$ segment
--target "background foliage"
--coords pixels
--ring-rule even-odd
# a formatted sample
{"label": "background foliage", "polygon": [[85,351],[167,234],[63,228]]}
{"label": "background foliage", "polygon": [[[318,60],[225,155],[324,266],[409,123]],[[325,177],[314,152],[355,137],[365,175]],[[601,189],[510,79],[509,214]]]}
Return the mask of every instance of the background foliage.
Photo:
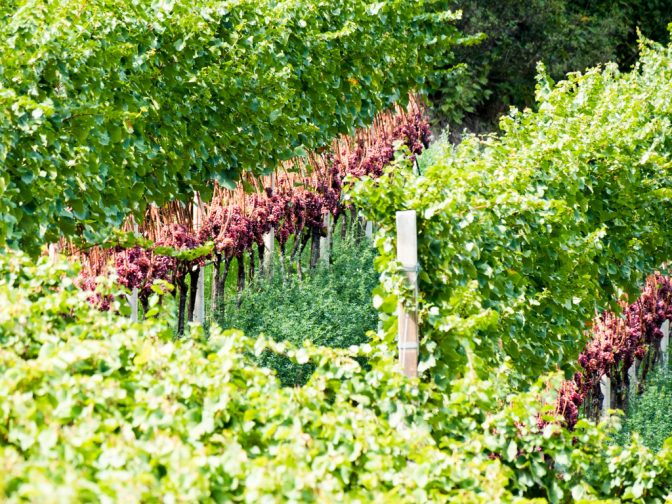
{"label": "background foliage", "polygon": [[614,1],[596,0],[584,0],[575,3],[580,7],[597,16],[618,12],[626,29],[625,36],[618,40],[617,51],[618,61],[622,68],[627,69],[637,61],[638,56],[637,43],[639,30],[646,38],[661,42],[669,40],[668,24],[672,21],[672,0],[618,0]]}
{"label": "background foliage", "polygon": [[672,21],[672,1],[666,0],[619,1],[586,0],[578,1],[556,0],[509,1],[485,0],[453,0],[450,7],[464,11],[458,26],[470,38],[470,42],[456,49],[456,61],[467,66],[459,72],[449,72],[445,78],[436,82],[436,86],[431,96],[436,120],[458,127],[465,126],[473,131],[492,130],[500,114],[508,112],[508,106],[534,106],[534,81],[537,63],[543,61],[552,79],[563,79],[567,72],[580,71],[601,63],[617,62],[622,70],[628,70],[636,62],[638,53],[638,28],[647,38],[661,42],[668,40],[667,23]]}

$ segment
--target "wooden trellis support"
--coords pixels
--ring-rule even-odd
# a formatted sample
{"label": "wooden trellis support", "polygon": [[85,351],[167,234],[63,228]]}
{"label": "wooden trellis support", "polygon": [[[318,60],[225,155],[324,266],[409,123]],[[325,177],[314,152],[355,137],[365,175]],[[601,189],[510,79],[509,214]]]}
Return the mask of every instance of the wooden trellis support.
{"label": "wooden trellis support", "polygon": [[373,225],[372,221],[368,220],[366,221],[365,230],[365,235],[367,239],[371,240],[373,237]]}
{"label": "wooden trellis support", "polygon": [[[139,319],[139,292],[137,287],[134,287],[128,299],[131,310],[131,315],[130,317],[132,322],[137,322]],[[133,229],[134,233],[138,233],[138,224],[133,217]]]}
{"label": "wooden trellis support", "polygon": [[48,245],[48,256],[50,261],[55,261],[57,257],[58,252],[57,248],[57,244],[52,243]]}
{"label": "wooden trellis support", "polygon": [[139,301],[138,291],[137,287],[132,289],[132,293],[128,298],[131,310],[131,321],[136,322],[139,320],[139,307],[138,309]]}
{"label": "wooden trellis support", "polygon": [[320,260],[329,265],[331,252],[332,232],[332,221],[333,219],[331,213],[326,213],[323,218],[323,224],[327,231],[327,236],[320,237]]}
{"label": "wooden trellis support", "polygon": [[600,379],[600,390],[602,394],[603,398],[601,408],[601,417],[605,419],[608,415],[612,405],[611,400],[611,381],[609,377],[605,373]]}
{"label": "wooden trellis support", "polygon": [[640,364],[639,359],[636,358],[635,361],[628,370],[628,374],[630,390],[629,389],[628,394],[632,391],[637,391],[637,372]]}
{"label": "wooden trellis support", "polygon": [[[274,259],[275,231],[272,227],[269,232],[263,235],[264,254],[262,267],[265,274],[271,279],[273,275],[273,257]],[[275,190],[275,174],[270,174],[270,184],[271,190]]]}
{"label": "wooden trellis support", "polygon": [[[204,269],[202,268],[197,277],[196,294],[194,307],[193,322],[195,323],[204,324],[205,320],[205,294]],[[194,194],[193,209],[193,226],[195,233],[202,227],[202,214],[200,206],[200,198],[197,192]]]}
{"label": "wooden trellis support", "polygon": [[406,377],[417,377],[418,373],[419,337],[417,302],[417,279],[419,267],[417,253],[417,217],[415,211],[400,211],[396,213],[397,239],[397,258],[406,272],[410,287],[415,290],[415,306],[407,307],[400,301],[397,308],[398,318],[398,337],[399,359],[402,372]]}
{"label": "wooden trellis support", "polygon": [[669,350],[670,328],[670,324],[669,320],[665,320],[665,322],[661,326],[661,330],[663,334],[663,339],[662,337],[660,348],[662,360],[663,370],[667,371],[669,364]]}

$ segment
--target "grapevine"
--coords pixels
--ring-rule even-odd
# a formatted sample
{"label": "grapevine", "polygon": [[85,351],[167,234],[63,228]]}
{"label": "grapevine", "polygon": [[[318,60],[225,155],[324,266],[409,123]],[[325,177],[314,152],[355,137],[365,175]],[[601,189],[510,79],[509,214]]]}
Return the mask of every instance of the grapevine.
{"label": "grapevine", "polygon": [[[399,144],[406,145],[413,155],[419,154],[429,143],[431,136],[428,117],[416,100],[412,100],[408,110],[397,109],[396,113],[385,113],[377,118],[372,128],[364,131],[352,140],[345,138],[335,142],[330,150],[319,155],[310,154],[301,171],[276,170],[274,188],[269,184],[248,195],[241,187],[233,192],[217,186],[212,200],[205,209],[200,228],[196,229],[181,206],[169,206],[147,219],[139,233],[155,239],[155,246],[183,250],[193,249],[208,242],[214,243],[212,253],[197,260],[182,261],[139,246],[128,249],[117,248],[110,254],[120,285],[128,289],[138,288],[140,301],[145,307],[155,281],[164,279],[176,285],[176,292],[180,295],[178,325],[180,334],[184,328],[184,320],[193,320],[195,290],[188,285],[194,285],[206,261],[212,261],[214,269],[211,308],[215,310],[223,293],[231,263],[235,260],[238,265],[238,290],[243,290],[245,283],[245,255],[250,258],[249,278],[254,276],[255,248],[262,266],[265,253],[264,236],[272,230],[279,246],[282,271],[294,264],[298,275],[302,272],[301,258],[305,247],[311,242],[310,267],[315,268],[319,255],[319,240],[328,234],[323,217],[333,215],[332,226],[350,210],[356,215],[353,208],[344,202],[342,194],[345,177],[379,177],[394,158],[395,147]],[[102,265],[84,270],[82,285],[90,288],[95,285],[93,277],[102,273]],[[292,251],[286,251],[290,237],[294,237]]]}

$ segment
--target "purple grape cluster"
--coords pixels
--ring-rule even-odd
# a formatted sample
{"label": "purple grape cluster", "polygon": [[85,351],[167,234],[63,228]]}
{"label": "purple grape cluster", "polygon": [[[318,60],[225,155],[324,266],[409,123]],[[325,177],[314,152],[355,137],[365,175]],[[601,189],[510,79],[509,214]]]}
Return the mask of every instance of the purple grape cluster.
{"label": "purple grape cluster", "polygon": [[559,393],[556,411],[563,416],[568,427],[573,428],[578,418],[578,408],[588,400],[601,397],[600,380],[605,375],[609,377],[616,392],[616,407],[623,407],[627,400],[630,367],[637,361],[645,363],[641,373],[641,380],[645,379],[659,348],[663,334],[660,327],[666,319],[672,321],[672,281],[667,277],[656,274],[648,277],[641,295],[633,304],[623,303],[621,314],[606,312],[596,317],[592,324],[590,341],[578,358],[582,371],[575,374],[574,379],[563,384]]}
{"label": "purple grape cluster", "polygon": [[88,267],[81,270],[79,275],[76,280],[76,285],[82,290],[88,294],[87,299],[91,305],[102,311],[109,311],[111,307],[112,297],[109,295],[103,295],[100,293],[96,292],[97,288],[97,283],[96,276]]}
{"label": "purple grape cluster", "polygon": [[[214,242],[214,255],[217,263],[241,257],[252,250],[254,244],[263,245],[263,236],[272,229],[283,253],[290,236],[300,234],[307,236],[324,235],[324,216],[330,214],[336,219],[348,209],[342,202],[343,182],[346,176],[361,177],[379,177],[394,158],[394,145],[399,142],[407,145],[413,155],[420,153],[429,143],[431,136],[428,117],[419,108],[415,111],[385,116],[384,127],[373,128],[368,136],[361,137],[344,152],[331,151],[320,156],[324,167],[299,181],[294,174],[277,173],[276,190],[267,187],[259,194],[247,195],[242,201],[226,202],[216,198],[207,208],[207,212],[200,229],[194,231],[183,225],[174,223],[161,228],[156,244],[180,250],[193,249],[208,241]],[[181,283],[188,272],[204,264],[204,257],[194,261],[180,261],[173,257],[162,256],[139,246],[127,250],[121,249],[114,251],[113,259],[120,284],[129,289],[138,288],[141,300],[146,301],[152,291],[152,286],[157,279]],[[91,285],[91,278],[86,278],[81,284]],[[99,304],[105,300],[95,300]]]}

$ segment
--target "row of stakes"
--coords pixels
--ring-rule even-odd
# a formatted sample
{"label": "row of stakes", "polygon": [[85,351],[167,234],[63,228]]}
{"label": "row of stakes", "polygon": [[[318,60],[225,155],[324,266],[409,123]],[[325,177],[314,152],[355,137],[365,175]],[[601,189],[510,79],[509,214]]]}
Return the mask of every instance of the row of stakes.
{"label": "row of stakes", "polygon": [[[417,216],[414,210],[396,212],[397,240],[397,258],[406,273],[410,287],[415,290],[414,306],[406,306],[400,302],[397,309],[398,319],[398,340],[399,362],[402,373],[408,377],[417,377],[417,369],[419,350],[419,335],[417,301],[417,278],[419,269],[417,251]],[[201,324],[205,323],[205,294],[204,275],[199,275],[196,293],[196,299],[193,323]],[[269,253],[265,254],[264,260],[270,262],[265,265],[266,271],[272,272],[270,261],[272,260],[274,243],[274,231],[272,230],[264,236],[265,248]],[[136,287],[127,298],[131,309],[131,320],[138,321],[139,315],[138,291]],[[331,241],[329,236],[321,238],[320,249],[320,258],[328,262],[330,253],[329,249]],[[373,226],[370,220],[366,222],[365,233],[370,240],[373,236]],[[200,212],[194,211],[194,222],[198,230],[200,224]],[[332,216],[325,216],[325,222],[327,229],[331,229],[329,220]]]}

